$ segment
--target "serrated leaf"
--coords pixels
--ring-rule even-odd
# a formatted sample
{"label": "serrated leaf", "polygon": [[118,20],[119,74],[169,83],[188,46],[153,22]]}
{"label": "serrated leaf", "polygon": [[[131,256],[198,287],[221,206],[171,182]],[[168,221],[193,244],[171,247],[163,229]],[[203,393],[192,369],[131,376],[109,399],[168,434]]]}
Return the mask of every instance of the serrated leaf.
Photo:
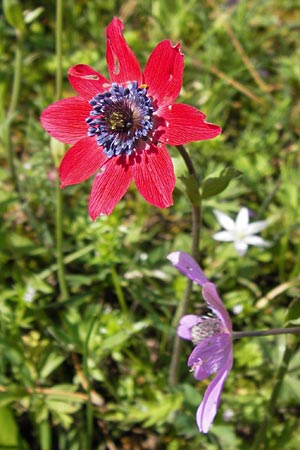
{"label": "serrated leaf", "polygon": [[145,321],[141,321],[136,323],[131,327],[116,333],[103,339],[103,341],[101,345],[101,351],[104,352],[110,351],[116,348],[121,346],[122,347],[134,334],[138,333],[149,326],[149,322]]}
{"label": "serrated leaf", "polygon": [[65,359],[65,357],[61,355],[55,355],[54,353],[50,353],[47,358],[40,372],[40,378],[42,379],[46,379],[58,366],[62,364],[62,363]]}
{"label": "serrated leaf", "polygon": [[202,198],[205,199],[212,197],[220,193],[225,190],[232,179],[236,178],[243,173],[232,167],[228,167],[223,169],[218,177],[210,177],[203,181],[202,186]]}
{"label": "serrated leaf", "polygon": [[0,392],[0,408],[1,408],[19,401],[25,397],[29,396],[28,395],[27,393],[24,393],[24,391],[13,389],[11,389],[5,392]]}
{"label": "serrated leaf", "polygon": [[[144,424],[147,428],[158,424],[162,424],[167,421],[168,416],[172,415],[177,410],[182,406],[183,397],[181,393],[173,394],[163,396],[158,403],[154,403],[150,406],[149,411],[149,416],[147,420],[145,420]],[[159,408],[158,406],[159,403]]]}
{"label": "serrated leaf", "polygon": [[58,400],[59,399],[54,399],[48,396],[46,399],[46,403],[48,407],[52,412],[64,414],[71,414],[77,411],[80,406],[81,405],[76,402],[74,402],[66,401],[66,399]]}
{"label": "serrated leaf", "polygon": [[112,411],[108,412],[105,416],[106,420],[129,424],[138,422],[143,423],[145,427],[157,426],[165,423],[168,418],[173,415],[175,411],[181,408],[183,400],[183,396],[181,393],[167,394],[156,392],[157,398],[150,401],[142,400],[131,406],[127,405],[125,410],[118,410],[114,406]]}

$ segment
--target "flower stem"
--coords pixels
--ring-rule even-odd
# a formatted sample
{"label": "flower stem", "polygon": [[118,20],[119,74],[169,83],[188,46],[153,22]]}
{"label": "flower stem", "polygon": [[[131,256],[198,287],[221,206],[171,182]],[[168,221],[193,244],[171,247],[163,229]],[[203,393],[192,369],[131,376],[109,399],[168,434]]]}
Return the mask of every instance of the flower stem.
{"label": "flower stem", "polygon": [[300,327],[292,327],[288,328],[281,328],[277,329],[261,330],[249,331],[233,332],[233,339],[239,339],[245,337],[252,337],[269,336],[285,334],[300,334]]}
{"label": "flower stem", "polygon": [[[195,201],[195,196],[188,191],[187,190],[187,195],[190,195],[189,199],[191,203],[192,207],[192,231],[191,235],[192,237],[191,254],[196,261],[199,259],[200,230],[201,228],[201,199],[200,195],[196,197],[198,201]],[[199,192],[199,183],[196,171],[192,161],[188,153],[182,144],[176,147],[177,148],[183,159],[185,163],[188,170],[189,174],[194,180],[197,187],[197,195]]]}
{"label": "flower stem", "polygon": [[[200,240],[201,218],[201,201],[200,196],[197,204],[193,198],[189,197],[189,192],[187,189],[187,193],[192,207],[192,230],[191,235],[192,239],[191,250],[191,254],[195,260],[199,260],[199,246]],[[170,386],[176,385],[178,377],[179,363],[182,342],[178,335],[175,335],[171,359],[169,374],[169,382]],[[178,305],[173,322],[175,327],[181,316],[185,315],[187,311],[192,288],[192,281],[188,279],[182,300]],[[192,161],[188,153],[184,147],[180,144],[177,148],[185,163],[188,170],[189,175],[194,178],[197,188],[199,185],[195,169]]]}
{"label": "flower stem", "polygon": [[61,293],[61,299],[62,301],[66,300],[69,296],[66,282],[65,277],[65,270],[63,256],[63,235],[62,230],[63,226],[62,219],[62,209],[63,205],[62,198],[62,193],[60,187],[60,183],[57,175],[56,182],[56,243],[57,261],[58,281]]}
{"label": "flower stem", "polygon": [[84,346],[83,361],[83,370],[85,378],[87,382],[87,395],[88,395],[86,411],[86,423],[87,427],[86,444],[86,450],[90,450],[91,448],[93,429],[93,418],[92,399],[91,392],[92,392],[88,365],[89,347],[89,343],[94,326],[99,315],[95,313],[91,321],[87,334]]}
{"label": "flower stem", "polygon": [[[18,176],[18,172],[15,160],[14,147],[12,137],[12,126],[18,111],[18,103],[22,84],[23,46],[26,35],[26,30],[15,30],[16,36],[16,42],[14,62],[14,73],[11,92],[10,100],[6,116],[6,119],[2,125],[2,138],[6,152],[10,175],[13,186],[18,198],[19,204],[26,216],[30,227],[36,231],[40,239],[48,245],[52,243],[50,234],[45,224],[39,224],[29,205],[21,183]],[[40,230],[42,227],[42,233]]]}
{"label": "flower stem", "polygon": [[126,302],[122,289],[120,281],[117,273],[115,269],[116,268],[112,266],[111,271],[112,280],[118,300],[121,311],[125,314],[128,312]]}
{"label": "flower stem", "polygon": [[[57,255],[58,277],[62,300],[66,300],[69,296],[65,277],[65,270],[64,266],[62,245],[63,241],[63,235],[62,228],[63,230],[62,218],[63,202],[59,179],[57,174],[56,179],[56,247]],[[62,22],[63,0],[57,0],[56,3],[56,99],[59,100],[62,95]],[[55,154],[54,156],[54,163],[55,161]]]}
{"label": "flower stem", "polygon": [[189,174],[195,176],[196,178],[196,172],[192,161],[188,153],[183,145],[178,145],[180,146],[176,146],[186,165],[188,170]]}
{"label": "flower stem", "polygon": [[59,100],[62,95],[62,26],[63,4],[63,0],[56,0],[56,33],[55,37],[56,43],[56,99]]}
{"label": "flower stem", "polygon": [[11,138],[11,124],[13,120],[16,113],[20,90],[21,85],[22,63],[22,50],[23,34],[16,32],[16,45],[14,65],[14,75],[10,103],[7,115],[7,122],[6,122],[4,134],[6,142],[7,154],[11,177],[14,184],[15,189],[19,194],[19,186],[16,169],[14,161],[13,148]]}
{"label": "flower stem", "polygon": [[14,75],[11,94],[9,107],[7,113],[7,119],[3,126],[3,134],[7,155],[8,165],[9,163],[10,174],[15,190],[19,197],[20,204],[23,205],[24,200],[21,191],[16,169],[13,150],[11,129],[11,125],[17,112],[17,108],[19,97],[20,90],[21,86],[22,68],[22,52],[23,42],[24,38],[22,33],[16,31],[16,44],[14,64]]}

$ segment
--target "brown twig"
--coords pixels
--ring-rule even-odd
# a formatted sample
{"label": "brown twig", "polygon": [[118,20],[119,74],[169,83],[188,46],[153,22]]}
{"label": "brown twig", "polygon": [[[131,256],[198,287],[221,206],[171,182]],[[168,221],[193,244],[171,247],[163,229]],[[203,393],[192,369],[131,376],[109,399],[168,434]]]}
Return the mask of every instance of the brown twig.
{"label": "brown twig", "polygon": [[[30,394],[30,395],[34,394],[45,395],[60,397],[68,397],[72,400],[82,401],[84,402],[88,400],[88,398],[87,394],[79,392],[73,392],[62,390],[50,388],[36,387],[32,388],[24,388],[25,395],[26,394]],[[0,392],[9,392],[8,388],[2,385],[0,385]],[[97,404],[95,404],[95,406],[100,406]]]}
{"label": "brown twig", "polygon": [[291,287],[298,283],[300,279],[299,276],[291,280],[283,283],[277,286],[271,290],[264,296],[259,299],[255,305],[256,308],[261,309],[265,307],[269,302],[270,301],[287,290]]}
{"label": "brown twig", "polygon": [[239,91],[257,103],[262,104],[266,103],[260,98],[254,94],[247,88],[243,85],[231,77],[227,75],[216,67],[212,66],[209,70],[216,75],[221,79],[225,81]]}
{"label": "brown twig", "polygon": [[[269,93],[276,87],[267,85],[256,70],[254,66],[234,32],[229,23],[224,21],[224,28],[230,38],[233,45],[237,52],[241,57],[244,63],[252,77],[255,82],[258,86],[264,93]],[[215,0],[208,0],[211,6],[217,13],[220,17],[221,12],[219,6]]]}
{"label": "brown twig", "polygon": [[252,77],[261,90],[266,93],[270,92],[273,90],[273,86],[270,86],[265,83],[259,74],[255,69],[250,59],[244,50],[241,44],[235,35],[231,27],[227,24],[225,24],[225,29],[229,36],[232,42],[233,46],[234,46],[241,57],[244,63]]}
{"label": "brown twig", "polygon": [[[79,363],[77,355],[74,353],[72,353],[72,359],[76,373],[81,384],[84,390],[87,391],[88,389],[88,383],[86,379]],[[105,403],[103,397],[98,394],[95,390],[91,390],[90,393],[91,400],[94,405],[101,406]]]}

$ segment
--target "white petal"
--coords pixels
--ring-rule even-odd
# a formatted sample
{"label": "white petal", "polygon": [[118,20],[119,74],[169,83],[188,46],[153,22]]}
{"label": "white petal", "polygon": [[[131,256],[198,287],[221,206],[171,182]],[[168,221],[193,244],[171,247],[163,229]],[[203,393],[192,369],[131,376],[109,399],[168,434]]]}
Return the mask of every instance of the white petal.
{"label": "white petal", "polygon": [[235,223],[229,216],[222,212],[217,210],[214,210],[214,213],[218,221],[223,228],[228,231],[231,231],[235,229]]}
{"label": "white petal", "polygon": [[247,244],[244,239],[243,241],[235,241],[234,244],[235,249],[237,252],[239,256],[244,256],[247,251],[248,248],[248,244]]}
{"label": "white petal", "polygon": [[251,245],[261,247],[268,247],[272,244],[271,243],[258,236],[246,236],[244,240],[248,245]]}
{"label": "white petal", "polygon": [[248,228],[249,220],[249,211],[247,208],[243,207],[244,208],[241,208],[236,218],[235,226],[237,231],[243,231],[247,229]]}
{"label": "white petal", "polygon": [[232,232],[226,231],[221,231],[216,233],[211,237],[216,240],[218,241],[231,242],[235,240],[235,238]]}
{"label": "white petal", "polygon": [[264,221],[260,221],[254,222],[248,225],[247,230],[247,234],[255,234],[263,230],[268,224],[268,223],[265,219]]}

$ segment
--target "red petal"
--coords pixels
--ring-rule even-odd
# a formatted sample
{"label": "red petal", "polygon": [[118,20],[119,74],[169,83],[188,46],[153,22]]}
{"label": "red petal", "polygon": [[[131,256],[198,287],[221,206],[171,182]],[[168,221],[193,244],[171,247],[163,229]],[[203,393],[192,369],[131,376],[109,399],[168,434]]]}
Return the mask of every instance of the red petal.
{"label": "red petal", "polygon": [[76,184],[84,181],[95,173],[105,162],[107,158],[103,153],[102,148],[98,146],[94,137],[85,137],[79,141],[72,147],[67,152],[61,162],[59,169],[59,174],[62,188],[68,185]]}
{"label": "red petal", "polygon": [[132,180],[132,171],[130,166],[126,162],[126,157],[113,157],[105,164],[104,171],[96,175],[92,188],[89,203],[89,211],[90,217],[94,220],[101,214],[109,215],[111,213],[115,206],[125,194]]}
{"label": "red petal", "polygon": [[172,161],[169,154],[164,146],[160,145],[159,147],[153,147],[148,150],[144,150],[137,155],[133,169],[133,177],[140,194],[150,203],[157,207],[165,208],[173,204],[172,195],[176,183]]}
{"label": "red petal", "polygon": [[43,127],[50,135],[63,142],[72,144],[76,142],[86,135],[88,130],[85,120],[89,115],[91,107],[86,101],[79,97],[70,97],[54,103],[47,107],[43,112],[41,116],[41,122]]}
{"label": "red petal", "polygon": [[202,112],[191,106],[183,104],[175,104],[168,107],[160,108],[159,113],[165,120],[165,132],[160,139],[161,141],[170,145],[178,145],[185,144],[192,141],[204,140],[213,138],[220,134],[222,130],[220,127],[214,124],[205,122],[205,116]]}
{"label": "red petal", "polygon": [[180,50],[180,43],[173,47],[170,41],[166,40],[158,44],[150,56],[145,68],[144,75],[144,83],[149,86],[148,89],[148,94],[154,98],[157,99],[160,105],[165,105],[172,104],[178,96],[181,89],[184,64],[184,57]]}
{"label": "red petal", "polygon": [[110,89],[110,82],[104,77],[96,71],[91,67],[87,65],[83,64],[79,64],[69,69],[68,74],[69,81],[72,86],[77,92],[80,96],[88,100],[89,100],[99,93],[102,93]]}
{"label": "red petal", "polygon": [[122,22],[117,18],[115,17],[108,26],[106,30],[107,41],[106,58],[111,81],[119,83],[124,83],[130,81],[136,81],[141,85],[142,77],[140,66],[132,50],[131,50],[123,36],[122,31],[124,27]]}

